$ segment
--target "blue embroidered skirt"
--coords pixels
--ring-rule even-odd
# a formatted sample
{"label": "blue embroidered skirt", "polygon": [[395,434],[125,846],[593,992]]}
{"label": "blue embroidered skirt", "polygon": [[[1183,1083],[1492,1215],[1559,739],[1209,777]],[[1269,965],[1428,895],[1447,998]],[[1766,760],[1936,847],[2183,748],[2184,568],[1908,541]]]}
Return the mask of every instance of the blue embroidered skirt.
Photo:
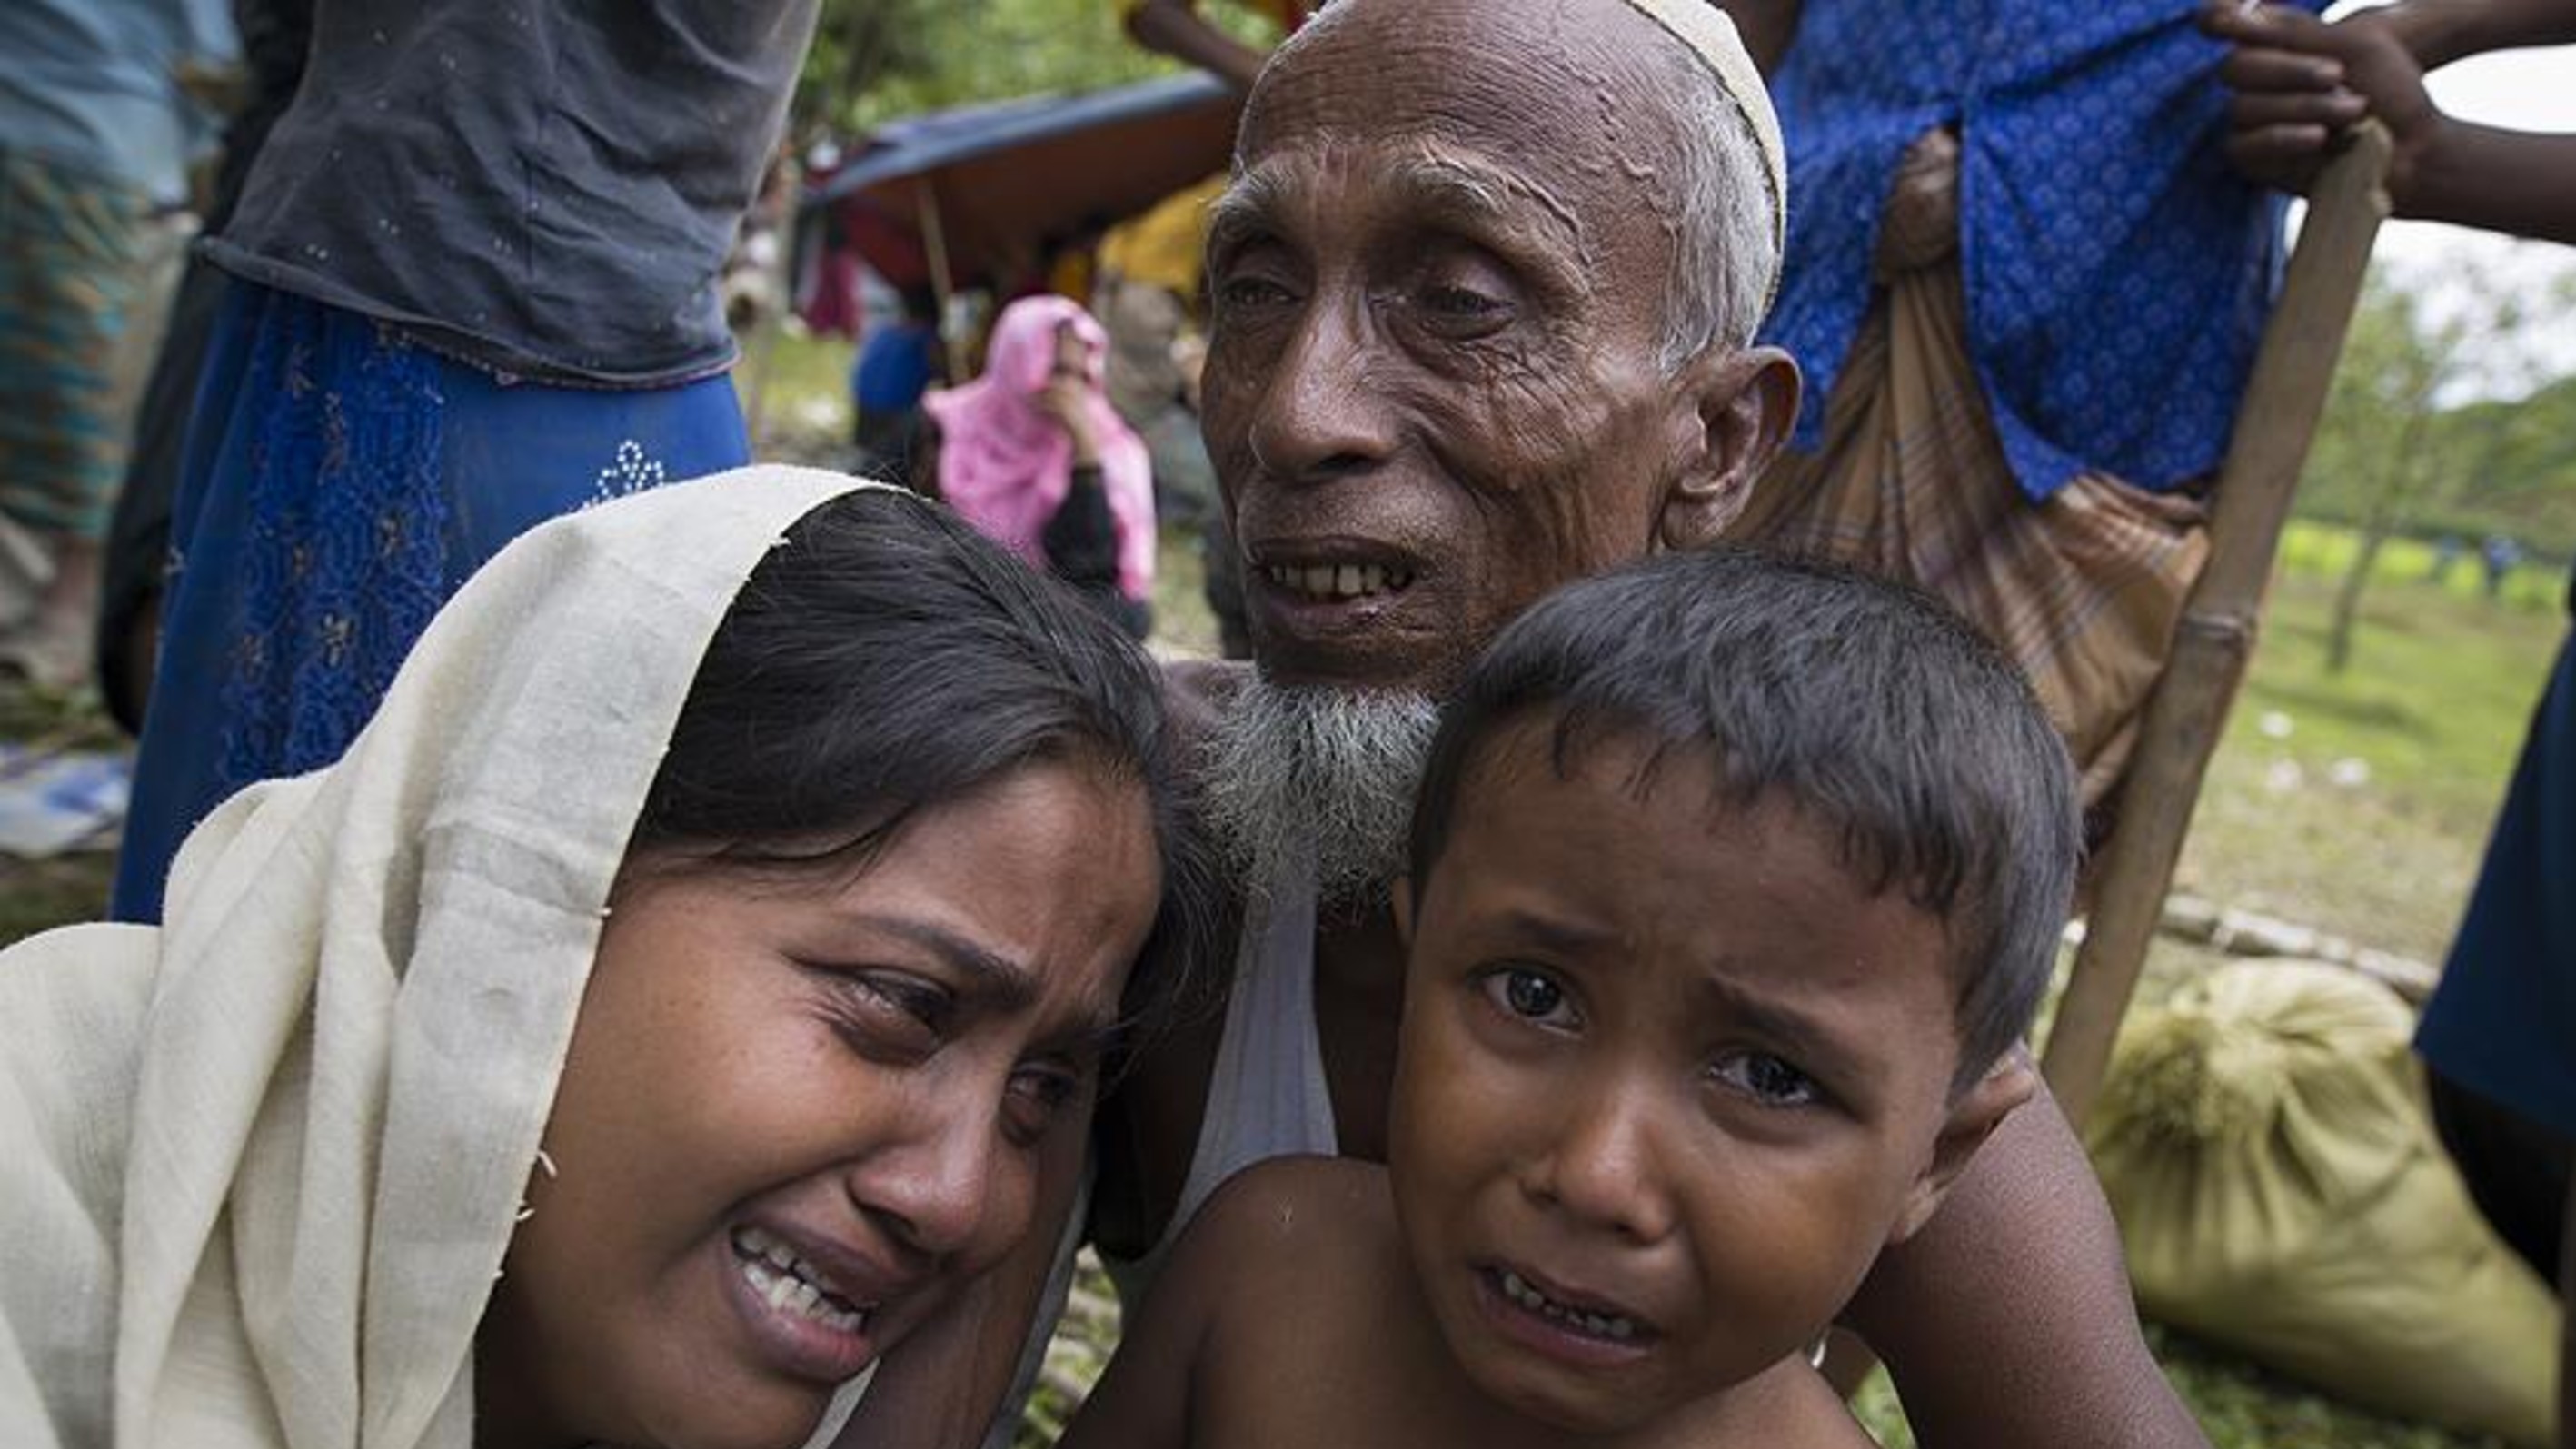
{"label": "blue embroidered skirt", "polygon": [[633,491],[738,466],[749,459],[745,427],[731,383],[722,376],[653,391],[588,390],[508,381],[414,345],[395,329],[355,313],[235,279],[210,342],[175,506],[161,645],[111,909],[119,920],[157,922],[168,865],[187,832],[230,793],[258,779],[301,773],[333,762],[365,723],[412,643],[460,582],[511,538],[545,519]]}

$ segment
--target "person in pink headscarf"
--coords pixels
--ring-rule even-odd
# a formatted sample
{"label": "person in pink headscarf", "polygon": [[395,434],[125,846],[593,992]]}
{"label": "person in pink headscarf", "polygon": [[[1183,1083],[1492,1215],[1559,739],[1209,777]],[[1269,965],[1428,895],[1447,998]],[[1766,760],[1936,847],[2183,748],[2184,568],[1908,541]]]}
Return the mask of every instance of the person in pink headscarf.
{"label": "person in pink headscarf", "polygon": [[991,335],[984,373],[971,384],[932,392],[923,403],[930,424],[915,474],[969,522],[1031,563],[1067,580],[1141,640],[1150,629],[1156,538],[1151,472],[1145,445],[1114,410],[1103,389],[1106,331],[1081,306],[1060,296],[1041,295],[1014,302],[1001,313]]}

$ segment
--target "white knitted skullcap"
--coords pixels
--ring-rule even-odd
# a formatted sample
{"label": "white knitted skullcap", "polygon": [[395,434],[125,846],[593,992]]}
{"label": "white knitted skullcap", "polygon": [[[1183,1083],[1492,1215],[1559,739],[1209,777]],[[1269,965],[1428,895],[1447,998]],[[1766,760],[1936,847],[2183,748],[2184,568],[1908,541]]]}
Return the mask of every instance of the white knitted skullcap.
{"label": "white knitted skullcap", "polygon": [[1690,49],[1724,91],[1757,140],[1768,181],[1775,240],[1784,248],[1787,218],[1787,168],[1784,144],[1767,89],[1731,18],[1709,0],[1624,0]]}

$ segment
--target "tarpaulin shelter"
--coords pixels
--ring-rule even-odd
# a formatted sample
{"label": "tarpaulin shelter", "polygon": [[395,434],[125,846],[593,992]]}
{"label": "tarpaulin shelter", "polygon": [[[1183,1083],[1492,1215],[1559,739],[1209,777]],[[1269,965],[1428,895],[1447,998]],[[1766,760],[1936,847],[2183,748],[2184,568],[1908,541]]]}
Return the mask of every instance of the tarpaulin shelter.
{"label": "tarpaulin shelter", "polygon": [[1230,157],[1242,96],[1213,76],[1195,72],[1082,95],[1036,97],[959,108],[891,121],[869,133],[850,160],[809,185],[801,206],[808,220],[828,217],[837,236],[895,286],[931,283],[943,301],[952,288],[1012,280],[1003,270],[1039,257],[1047,244],[1127,218],[1177,190],[1224,168]]}

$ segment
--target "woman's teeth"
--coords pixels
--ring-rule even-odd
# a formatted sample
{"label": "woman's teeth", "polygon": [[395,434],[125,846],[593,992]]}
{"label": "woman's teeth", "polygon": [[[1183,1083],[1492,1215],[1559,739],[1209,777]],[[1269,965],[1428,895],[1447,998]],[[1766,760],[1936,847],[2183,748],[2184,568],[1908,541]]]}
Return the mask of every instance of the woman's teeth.
{"label": "woman's teeth", "polygon": [[1298,566],[1275,565],[1264,568],[1265,576],[1277,586],[1320,600],[1342,600],[1355,599],[1405,588],[1413,581],[1409,571],[1372,564],[1364,565],[1341,564]]}
{"label": "woman's teeth", "polygon": [[793,1312],[838,1333],[855,1334],[865,1323],[873,1306],[859,1307],[840,1295],[827,1276],[781,1241],[757,1228],[737,1228],[731,1239],[739,1270],[757,1295],[774,1311]]}
{"label": "woman's teeth", "polygon": [[1622,1342],[1630,1340],[1638,1331],[1634,1320],[1624,1316],[1587,1313],[1560,1305],[1537,1290],[1513,1272],[1504,1269],[1499,1276],[1502,1292],[1515,1304],[1555,1322],[1565,1324],[1591,1336]]}

